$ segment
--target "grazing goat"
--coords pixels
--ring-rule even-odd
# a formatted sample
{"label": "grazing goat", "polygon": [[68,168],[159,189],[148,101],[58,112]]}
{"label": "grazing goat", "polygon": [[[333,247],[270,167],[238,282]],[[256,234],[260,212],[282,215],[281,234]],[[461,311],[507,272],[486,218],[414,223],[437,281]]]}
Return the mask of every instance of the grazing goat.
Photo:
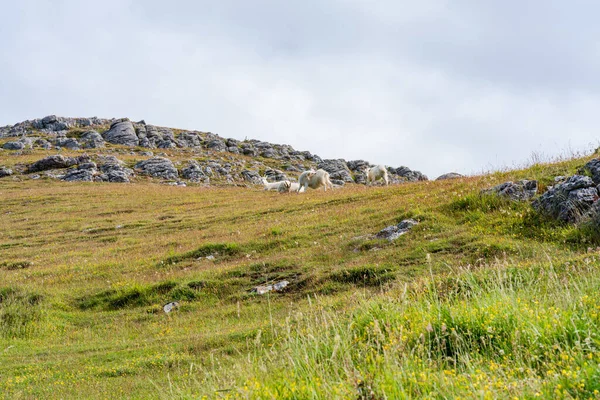
{"label": "grazing goat", "polygon": [[317,189],[322,186],[324,187],[324,191],[326,191],[328,187],[333,189],[333,185],[330,180],[329,173],[322,169],[315,171],[314,170],[304,171],[300,176],[298,182],[299,184],[297,192],[299,193],[308,187],[313,189]]}
{"label": "grazing goat", "polygon": [[378,179],[382,178],[384,180],[386,187],[389,183],[387,169],[382,165],[378,165],[373,167],[366,167],[364,171],[366,175],[367,179],[367,185],[370,185],[373,181],[373,183]]}
{"label": "grazing goat", "polygon": [[266,178],[263,177],[262,180],[264,188],[265,191],[269,191],[274,190],[280,192],[290,191],[289,190],[289,186],[290,182],[286,180],[282,181],[272,182],[273,183],[268,182]]}

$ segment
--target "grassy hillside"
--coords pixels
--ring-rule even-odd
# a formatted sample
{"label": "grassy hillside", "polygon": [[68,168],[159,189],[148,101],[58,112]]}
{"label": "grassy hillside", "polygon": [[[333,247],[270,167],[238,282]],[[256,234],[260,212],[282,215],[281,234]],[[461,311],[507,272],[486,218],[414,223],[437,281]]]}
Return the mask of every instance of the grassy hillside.
{"label": "grassy hillside", "polygon": [[[550,165],[535,165],[528,169],[448,181],[410,183],[383,188],[348,185],[334,191],[283,195],[243,187],[174,187],[141,180],[133,184],[70,183],[47,180],[0,180],[0,398],[361,398],[598,398],[600,388],[598,248],[576,227],[557,224],[537,216],[527,203],[513,203],[477,195],[480,189],[516,178],[539,179],[543,190],[558,175],[573,174],[587,159],[576,159]],[[421,223],[394,242],[365,237],[410,216]],[[250,293],[251,287],[283,279],[290,281],[287,291],[262,296]],[[2,164],[10,166],[39,158],[28,154],[2,157]],[[161,304],[178,299],[182,307],[167,316]]]}

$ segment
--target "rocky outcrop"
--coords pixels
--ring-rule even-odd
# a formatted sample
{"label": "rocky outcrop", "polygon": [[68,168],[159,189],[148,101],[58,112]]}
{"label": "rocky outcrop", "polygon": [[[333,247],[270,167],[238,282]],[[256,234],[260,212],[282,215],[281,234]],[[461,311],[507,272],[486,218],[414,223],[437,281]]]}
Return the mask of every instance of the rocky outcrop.
{"label": "rocky outcrop", "polygon": [[99,133],[94,130],[90,130],[82,134],[80,138],[80,142],[82,147],[87,149],[88,148],[103,148],[105,145],[105,141]]}
{"label": "rocky outcrop", "polygon": [[[130,147],[139,146],[149,148],[169,149],[186,148],[197,160],[181,167],[181,178],[196,182],[208,183],[209,177],[219,182],[235,183],[248,182],[261,183],[255,171],[267,170],[266,175],[269,180],[293,179],[305,170],[322,168],[329,172],[331,181],[338,186],[350,182],[366,182],[361,168],[370,164],[366,161],[324,160],[308,151],[299,151],[288,145],[271,143],[252,139],[238,140],[231,138],[225,139],[211,132],[183,131],[149,125],[145,121],[133,122],[128,119],[66,118],[51,115],[44,118],[21,122],[11,126],[0,127],[0,138],[15,137],[3,147],[22,150],[30,147],[48,149],[56,148],[64,150],[95,149],[105,147],[106,142]],[[99,161],[93,181],[127,181],[133,175],[132,171],[116,163],[105,164]],[[67,179],[89,178],[85,173],[64,170],[75,165],[67,157],[61,160],[46,160],[47,165],[29,166],[34,169],[41,168],[55,177],[61,177],[64,172]],[[168,179],[176,179],[178,174],[174,166],[161,171],[158,167],[141,169],[141,173]],[[405,178],[394,175],[394,169],[388,167],[391,183],[397,183],[408,180],[422,180],[416,171],[405,172]],[[153,157],[153,153],[130,150],[109,146],[109,152],[117,154],[127,152],[131,155],[141,154],[147,157]],[[212,155],[213,160],[201,161],[207,155]],[[237,157],[236,154],[254,157],[251,161],[246,157]],[[165,150],[164,157],[170,157]],[[64,171],[49,171],[53,169]]]}
{"label": "rocky outcrop", "polygon": [[384,239],[388,239],[390,241],[396,240],[398,238],[409,231],[414,226],[418,224],[418,221],[411,219],[405,219],[398,224],[386,227],[375,235],[376,238]]}
{"label": "rocky outcrop", "polygon": [[68,170],[64,177],[61,179],[64,181],[85,181],[92,182],[94,179],[94,177],[97,173],[96,164],[92,162],[88,162],[80,164],[77,168]]}
{"label": "rocky outcrop", "polygon": [[80,163],[89,162],[90,160],[89,156],[85,155],[78,157],[65,157],[61,155],[54,155],[46,157],[31,164],[27,168],[27,172],[30,173],[37,172],[54,169],[58,169],[67,168]]}
{"label": "rocky outcrop", "polygon": [[288,180],[288,179],[287,175],[283,172],[279,170],[273,169],[267,169],[265,172],[265,176],[268,182],[275,182],[279,181]]}
{"label": "rocky outcrop", "polygon": [[11,141],[4,144],[3,147],[6,150],[22,150],[26,148],[31,148],[33,144],[31,138],[25,137],[21,137],[23,138],[20,138],[16,141]]}
{"label": "rocky outcrop", "polygon": [[510,181],[498,185],[491,188],[482,190],[481,194],[494,194],[515,201],[526,201],[531,199],[537,194],[538,186],[538,182],[535,180],[522,180],[514,182]]}
{"label": "rocky outcrop", "polygon": [[182,178],[187,179],[193,182],[200,182],[209,183],[210,179],[205,169],[195,160],[189,160],[187,166],[181,170],[181,174]]}
{"label": "rocky outcrop", "polygon": [[585,175],[589,175],[594,183],[599,186],[600,182],[600,159],[596,158],[586,163],[579,171],[580,174]]}
{"label": "rocky outcrop", "polygon": [[48,150],[52,148],[52,146],[50,142],[44,139],[40,138],[37,138],[33,143],[33,147],[40,147],[40,148]]}
{"label": "rocky outcrop", "polygon": [[451,172],[442,175],[436,178],[436,180],[443,180],[461,178],[465,176],[455,172]]}
{"label": "rocky outcrop", "polygon": [[318,163],[317,166],[319,169],[323,169],[329,173],[332,180],[338,180],[346,182],[355,182],[348,167],[343,159],[327,159]]}
{"label": "rocky outcrop", "polygon": [[179,175],[177,170],[173,164],[169,159],[162,157],[153,157],[153,158],[146,160],[138,162],[134,167],[134,169],[139,171],[142,175],[147,175],[159,178],[172,180],[177,179]]}
{"label": "rocky outcrop", "polygon": [[207,149],[214,151],[221,152],[227,151],[227,147],[224,141],[220,139],[213,139],[207,143]]}
{"label": "rocky outcrop", "polygon": [[35,120],[33,124],[34,128],[49,132],[53,132],[64,131],[69,129],[70,124],[62,118],[59,118],[55,115],[51,115],[45,117],[40,120]]}
{"label": "rocky outcrop", "polygon": [[134,171],[132,169],[124,167],[124,163],[113,156],[99,157],[101,163],[99,168],[101,172],[100,176],[95,177],[95,180],[109,182],[126,183],[130,182],[130,178],[134,176]]}
{"label": "rocky outcrop", "polygon": [[593,205],[599,198],[595,183],[590,177],[579,175],[574,175],[563,182],[552,187],[546,192],[532,203],[533,207],[541,213],[564,222],[577,222],[583,219]]}
{"label": "rocky outcrop", "polygon": [[10,169],[6,167],[0,167],[0,178],[6,177],[12,175],[13,173],[14,172]]}
{"label": "rocky outcrop", "polygon": [[103,136],[104,140],[110,143],[128,146],[139,146],[139,141],[135,131],[132,123],[128,119],[124,119],[113,123],[108,131],[104,132],[102,136]]}
{"label": "rocky outcrop", "polygon": [[76,139],[72,138],[56,138],[54,142],[54,146],[58,148],[66,148],[70,150],[76,150],[80,149],[80,147],[79,143]]}
{"label": "rocky outcrop", "polygon": [[18,141],[13,141],[9,142],[6,142],[2,147],[3,149],[8,150],[22,150],[26,147],[25,146],[22,142]]}
{"label": "rocky outcrop", "polygon": [[260,175],[257,171],[245,170],[241,171],[241,175],[245,181],[250,182],[250,183],[259,185],[262,184],[262,179]]}
{"label": "rocky outcrop", "polygon": [[[411,182],[420,181],[427,181],[428,177],[424,174],[419,171],[412,170],[405,166],[401,166],[391,171],[396,175],[403,178],[407,181]],[[437,178],[440,179],[441,177]]]}

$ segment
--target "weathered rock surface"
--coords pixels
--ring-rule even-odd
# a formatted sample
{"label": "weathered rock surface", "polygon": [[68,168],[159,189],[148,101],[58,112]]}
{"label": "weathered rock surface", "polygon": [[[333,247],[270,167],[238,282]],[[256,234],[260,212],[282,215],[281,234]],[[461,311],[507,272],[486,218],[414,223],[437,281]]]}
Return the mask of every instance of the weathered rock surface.
{"label": "weathered rock surface", "polygon": [[583,174],[588,174],[590,175],[592,180],[596,185],[600,185],[600,159],[596,158],[595,158],[586,163],[584,167],[581,168],[580,173]]}
{"label": "weathered rock surface", "polygon": [[0,167],[0,178],[6,177],[12,175],[13,173],[14,172],[10,169],[6,167]]}
{"label": "weathered rock surface", "polygon": [[227,147],[224,141],[220,139],[213,139],[207,143],[207,148],[214,151],[223,152],[227,150]]}
{"label": "weathered rock surface", "polygon": [[590,177],[579,175],[574,175],[565,181],[554,186],[532,203],[533,207],[540,212],[546,215],[564,222],[577,222],[581,220],[599,198],[595,183]]}
{"label": "weathered rock surface", "polygon": [[536,180],[521,180],[514,182],[510,181],[498,185],[491,188],[482,190],[481,194],[494,194],[516,201],[526,201],[532,198],[537,194],[538,184]]}
{"label": "weathered rock surface", "polygon": [[259,185],[262,184],[262,179],[260,175],[257,171],[245,170],[241,171],[241,175],[245,181],[252,182],[250,183],[255,184]]}
{"label": "weathered rock surface", "polygon": [[346,163],[343,159],[327,159],[318,163],[317,166],[319,169],[323,169],[329,173],[332,180],[341,180],[345,182],[355,182]]}
{"label": "weathered rock surface", "polygon": [[139,146],[139,141],[134,129],[133,124],[128,120],[123,120],[115,122],[111,125],[109,130],[103,133],[103,137],[105,141],[115,144],[130,146]]}
{"label": "weathered rock surface", "polygon": [[[304,170],[322,168],[329,172],[333,184],[340,185],[350,182],[363,182],[364,175],[359,167],[370,164],[366,161],[324,160],[308,151],[299,151],[288,145],[271,143],[252,139],[238,140],[231,138],[226,139],[210,132],[184,131],[149,125],[145,121],[133,122],[127,119],[67,118],[51,115],[43,118],[25,121],[9,126],[0,127],[0,138],[14,137],[14,148],[20,150],[30,147],[34,140],[34,147],[48,149],[55,147],[74,150],[82,148],[95,149],[104,147],[106,142],[128,146],[139,146],[166,149],[185,148],[200,160],[213,153],[213,160],[202,161],[181,166],[181,176],[186,180],[208,182],[209,178],[222,182],[233,183],[248,182],[261,183],[255,171],[274,169],[266,174],[269,180],[293,179]],[[94,181],[126,181],[134,174],[131,170],[115,164],[105,168],[103,161],[98,161],[97,173],[92,176]],[[48,165],[30,166],[49,172],[46,176],[61,177],[66,173],[67,179],[82,177],[87,178],[86,173],[63,170],[74,165],[64,159],[53,164],[47,159]],[[410,174],[406,172],[404,178],[394,174],[394,169],[388,167],[391,183],[398,183],[403,181],[421,179],[417,173]],[[175,169],[168,168],[162,172],[157,172],[159,178],[177,179]],[[108,151],[119,154],[126,150],[112,147]],[[235,153],[257,158],[250,160],[245,157],[236,157]],[[262,158],[285,161],[275,164]],[[125,154],[140,155],[139,151],[129,151]],[[165,149],[164,156],[170,158],[171,153]],[[146,156],[153,157],[149,151]]]}
{"label": "weathered rock surface", "polygon": [[6,150],[23,150],[25,147],[24,143],[23,143],[19,141],[10,141],[12,142],[7,142],[1,147]]}
{"label": "weathered rock surface", "polygon": [[79,143],[76,139],[72,138],[59,138],[55,139],[54,144],[57,147],[66,148],[72,150],[78,150],[80,147]]}
{"label": "weathered rock surface", "polygon": [[62,179],[64,181],[85,181],[92,182],[94,179],[94,177],[97,173],[96,164],[92,162],[87,162],[79,165],[76,169],[69,169]]}
{"label": "weathered rock surface", "polygon": [[177,170],[173,164],[169,159],[162,157],[154,157],[147,160],[141,161],[136,164],[134,168],[142,174],[160,178],[165,179],[177,179],[179,175]]}
{"label": "weathered rock surface", "polygon": [[22,137],[18,139],[18,140],[5,143],[3,146],[4,149],[9,150],[22,150],[26,148],[32,148],[33,144],[33,140],[31,138],[27,137]]}
{"label": "weathered rock surface", "polygon": [[52,147],[51,143],[45,139],[41,138],[37,138],[33,143],[34,148],[35,147],[39,147],[48,150],[52,148]]}
{"label": "weathered rock surface", "polygon": [[399,224],[386,227],[375,235],[375,237],[383,239],[387,239],[391,241],[395,240],[401,236],[409,231],[414,226],[418,224],[418,221],[411,219],[407,219],[400,222]]}
{"label": "weathered rock surface", "polygon": [[49,170],[54,169],[68,168],[79,163],[89,162],[89,156],[84,155],[77,157],[65,157],[61,155],[53,155],[44,158],[33,163],[28,166],[27,171],[29,173]]}
{"label": "weathered rock surface", "polygon": [[265,176],[268,182],[273,182],[287,180],[289,180],[288,179],[287,175],[283,172],[279,170],[273,169],[267,169],[265,172]]}
{"label": "weathered rock surface", "polygon": [[187,166],[181,170],[181,175],[184,179],[188,179],[194,182],[200,182],[209,183],[210,179],[204,168],[195,160],[189,160]]}
{"label": "weathered rock surface", "polygon": [[452,179],[461,178],[465,176],[455,172],[451,172],[442,175],[437,178],[435,179],[437,180],[441,180]]}
{"label": "weathered rock surface", "polygon": [[91,130],[82,134],[80,138],[80,143],[83,148],[102,148],[105,146],[105,142],[101,135],[97,131]]}
{"label": "weathered rock surface", "polygon": [[408,168],[409,167],[402,166],[393,170],[393,173],[399,176],[404,178],[408,181],[412,182],[419,181],[427,181],[428,177],[424,174],[419,171],[415,171]]}

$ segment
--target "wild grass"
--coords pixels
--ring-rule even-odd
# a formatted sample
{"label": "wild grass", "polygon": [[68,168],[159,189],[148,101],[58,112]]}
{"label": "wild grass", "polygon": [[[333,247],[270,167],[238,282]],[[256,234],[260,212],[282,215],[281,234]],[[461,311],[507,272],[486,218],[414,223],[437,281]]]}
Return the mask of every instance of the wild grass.
{"label": "wild grass", "polygon": [[[348,313],[340,313],[339,307],[326,298],[316,297],[307,309],[290,313],[284,323],[278,325],[274,341],[265,341],[256,336],[250,364],[239,368],[240,377],[228,382],[220,372],[205,374],[213,379],[181,388],[172,397],[189,398],[196,394],[229,398],[347,398],[370,399],[397,398],[597,398],[600,392],[600,303],[595,295],[600,285],[596,254],[582,260],[575,270],[558,271],[550,260],[528,268],[517,266],[508,261],[499,262],[479,270],[458,270],[443,278],[429,277],[409,285],[399,285],[376,297],[356,296]],[[202,385],[213,386],[208,389],[197,390]]]}
{"label": "wild grass", "polygon": [[[533,178],[550,185],[555,174],[564,176],[585,164],[586,158],[451,181],[412,183],[374,188],[349,185],[335,191],[282,195],[250,187],[172,187],[140,179],[133,184],[67,183],[47,179],[3,178],[0,183],[0,398],[352,398],[585,398],[598,396],[597,289],[598,253],[585,227],[556,224],[534,213],[529,205],[480,196],[480,190],[507,180]],[[394,242],[369,238],[373,234],[406,218],[415,218],[420,224]],[[42,157],[42,150],[30,153],[2,155],[2,165],[18,167]],[[251,293],[252,287],[282,280],[291,282],[285,291],[261,296]],[[186,150],[167,150],[178,162],[197,156]],[[179,300],[181,308],[167,315],[162,311],[163,303]],[[131,163],[141,157],[116,147],[110,148]]]}

